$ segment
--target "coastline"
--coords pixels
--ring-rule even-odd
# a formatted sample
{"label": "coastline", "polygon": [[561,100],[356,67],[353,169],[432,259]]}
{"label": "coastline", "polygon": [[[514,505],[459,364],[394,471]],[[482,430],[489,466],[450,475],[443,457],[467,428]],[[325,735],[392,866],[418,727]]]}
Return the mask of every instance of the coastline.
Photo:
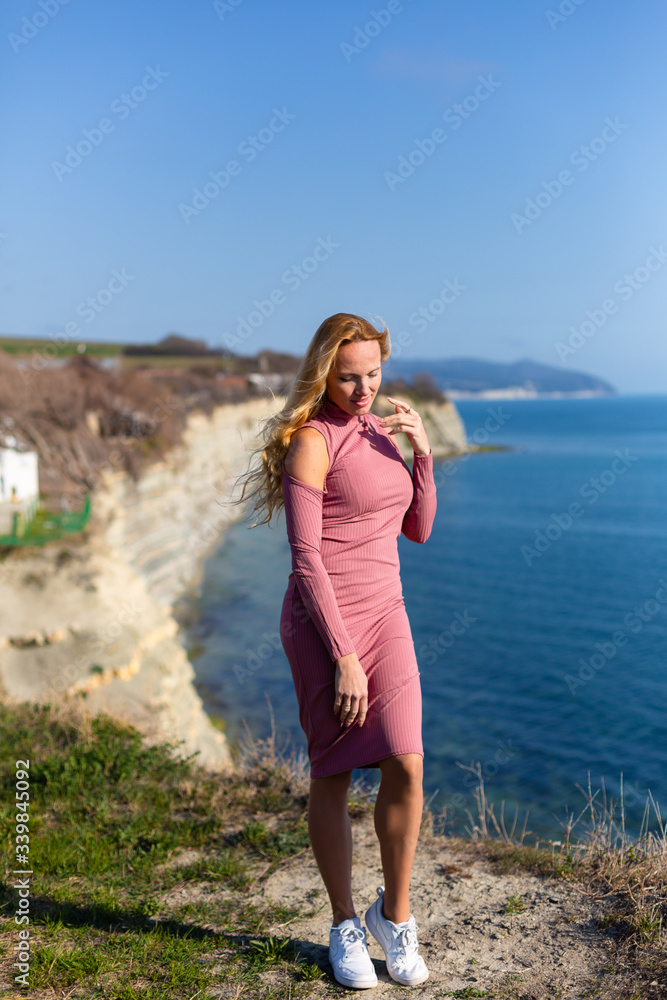
{"label": "coastline", "polygon": [[447,388],[446,393],[451,400],[473,401],[478,400],[512,400],[559,399],[612,398],[619,394],[589,390],[584,390],[569,392],[556,391],[552,392],[545,392],[532,390],[521,387],[509,387],[505,389],[493,389],[478,391],[452,390]]}

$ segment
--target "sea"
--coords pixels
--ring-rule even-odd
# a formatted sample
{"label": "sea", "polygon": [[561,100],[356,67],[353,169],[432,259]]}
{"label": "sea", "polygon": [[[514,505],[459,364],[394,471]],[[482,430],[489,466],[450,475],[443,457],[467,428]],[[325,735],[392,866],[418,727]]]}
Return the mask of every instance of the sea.
{"label": "sea", "polygon": [[[482,448],[471,456],[433,462],[439,506],[432,534],[423,546],[399,537],[403,592],[421,673],[426,794],[445,831],[463,834],[477,815],[476,789],[480,778],[495,815],[542,840],[562,840],[566,825],[578,818],[575,832],[586,833],[588,787],[599,804],[615,805],[619,822],[621,785],[628,833],[636,836],[648,801],[652,830],[657,824],[652,801],[667,808],[667,395],[623,395],[615,397],[456,401],[470,440]],[[197,687],[209,712],[225,719],[230,740],[274,735],[285,752],[305,750],[290,670],[279,640],[279,618],[291,562],[283,513],[272,527],[249,528],[250,516],[232,525],[205,567],[194,618],[184,634],[193,661]],[[370,783],[379,779],[378,769],[355,774]]]}

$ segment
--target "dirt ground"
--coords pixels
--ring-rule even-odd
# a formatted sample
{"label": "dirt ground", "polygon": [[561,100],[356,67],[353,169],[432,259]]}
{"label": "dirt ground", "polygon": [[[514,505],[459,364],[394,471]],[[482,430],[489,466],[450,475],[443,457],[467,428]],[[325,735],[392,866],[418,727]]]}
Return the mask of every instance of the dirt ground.
{"label": "dirt ground", "polygon": [[[368,932],[369,950],[379,981],[377,988],[349,993],[384,998],[419,996],[424,998],[493,996],[517,1000],[553,1000],[618,996],[618,970],[614,970],[614,945],[611,933],[597,926],[596,919],[604,912],[570,879],[522,874],[499,874],[491,861],[472,850],[467,843],[424,835],[420,839],[412,880],[412,910],[417,921],[420,949],[431,973],[428,982],[409,991],[389,978],[381,948]],[[303,909],[304,916],[265,928],[264,934],[291,938],[305,962],[315,962],[325,972],[325,978],[310,985],[310,995],[317,997],[344,990],[334,982],[328,960],[329,907],[327,898],[311,851],[285,861],[259,885],[251,901],[260,905],[274,900]],[[379,852],[370,817],[354,821],[354,855],[353,882],[355,902],[363,925],[365,911],[376,897],[376,889],[382,882]],[[510,897],[520,897],[524,908],[514,909]],[[183,897],[170,900],[174,905],[186,901]]]}
{"label": "dirt ground", "polygon": [[[546,998],[588,996],[611,957],[610,943],[596,926],[589,905],[571,883],[524,874],[501,875],[492,873],[490,862],[444,848],[442,838],[420,840],[411,886],[412,909],[419,928],[420,949],[430,971],[430,981],[412,991],[426,997],[442,997],[449,991],[520,986],[519,996]],[[279,870],[268,879],[263,889],[266,896],[292,903],[327,902],[314,860],[310,856]],[[382,881],[377,842],[370,821],[355,829],[354,898],[362,920]],[[327,904],[316,917],[291,922],[290,935],[298,939],[301,950],[322,965],[326,964],[330,918]],[[380,982],[372,996],[396,998],[396,991],[406,992],[387,975],[383,950],[369,933],[369,950]],[[526,908],[520,912],[505,913],[506,904],[511,896],[521,896]]]}

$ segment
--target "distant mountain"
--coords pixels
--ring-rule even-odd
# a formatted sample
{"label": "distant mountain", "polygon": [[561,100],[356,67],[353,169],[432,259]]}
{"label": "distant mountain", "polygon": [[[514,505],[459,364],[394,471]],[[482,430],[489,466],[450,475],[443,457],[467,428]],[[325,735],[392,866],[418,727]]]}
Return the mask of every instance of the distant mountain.
{"label": "distant mountain", "polygon": [[384,374],[389,378],[410,377],[419,372],[430,372],[440,389],[454,396],[459,395],[513,392],[517,395],[574,394],[615,395],[617,390],[609,383],[593,375],[538,363],[529,359],[524,359],[511,363],[502,363],[473,358],[434,359],[430,358],[391,359],[383,365]]}

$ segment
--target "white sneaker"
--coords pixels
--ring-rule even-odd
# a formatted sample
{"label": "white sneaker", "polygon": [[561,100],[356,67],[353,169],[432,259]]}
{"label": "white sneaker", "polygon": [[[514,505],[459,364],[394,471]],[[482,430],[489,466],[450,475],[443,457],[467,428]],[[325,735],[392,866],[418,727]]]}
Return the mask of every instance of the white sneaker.
{"label": "white sneaker", "polygon": [[366,932],[362,927],[360,917],[351,917],[347,920],[343,920],[329,931],[329,958],[336,982],[354,989],[364,990],[377,985],[377,978],[366,944]]}
{"label": "white sneaker", "polygon": [[367,949],[365,932],[362,928],[360,917],[346,919],[336,926],[331,926],[330,933],[329,958],[336,981],[342,985],[352,988],[369,988],[378,985],[377,977]]}
{"label": "white sneaker", "polygon": [[417,925],[414,917],[411,913],[408,921],[394,923],[386,919],[382,912],[382,896],[385,888],[381,886],[377,889],[378,897],[365,914],[366,925],[385,952],[387,970],[392,979],[405,986],[414,986],[428,980],[429,973],[423,958],[418,954]]}

